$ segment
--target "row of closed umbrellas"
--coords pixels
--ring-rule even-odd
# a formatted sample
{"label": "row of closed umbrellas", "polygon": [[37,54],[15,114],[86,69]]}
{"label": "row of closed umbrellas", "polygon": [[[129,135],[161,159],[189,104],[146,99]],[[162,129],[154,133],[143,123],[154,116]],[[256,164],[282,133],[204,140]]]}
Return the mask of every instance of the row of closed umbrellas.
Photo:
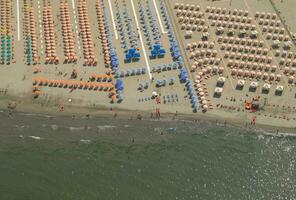
{"label": "row of closed umbrellas", "polygon": [[105,22],[104,13],[103,8],[105,9],[105,7],[103,7],[102,9],[102,5],[100,0],[97,0],[96,3],[96,7],[99,26],[99,31],[101,39],[103,49],[105,64],[108,66],[110,66],[111,62],[110,52],[110,48],[108,45],[108,41],[107,34],[109,34],[107,30],[106,31]]}
{"label": "row of closed umbrellas", "polygon": [[174,33],[172,24],[170,20],[170,18],[168,12],[166,8],[166,6],[163,0],[160,0],[160,9],[162,13],[164,20],[165,25],[168,31],[168,35],[170,44],[170,48],[172,55],[172,57],[175,62],[179,62],[181,64],[181,68],[185,67],[184,66],[183,57],[182,59],[180,48],[178,44],[177,40]]}
{"label": "row of closed umbrellas", "polygon": [[13,47],[14,43],[13,42],[12,31],[12,27],[11,23],[12,13],[11,14],[12,9],[11,4],[11,0],[2,0],[0,4],[0,15],[1,15],[0,19],[1,19],[0,23],[1,27],[1,41],[0,39],[1,47],[1,64],[5,64],[9,65],[12,61],[13,57]]}
{"label": "row of closed umbrellas", "polygon": [[69,7],[68,3],[61,3],[60,8],[61,19],[62,27],[62,31],[64,47],[65,62],[68,63],[75,62],[73,63],[77,62],[78,58],[75,52],[74,43],[74,39],[73,32],[71,28],[70,14]]}
{"label": "row of closed umbrellas", "polygon": [[247,38],[243,38],[231,36],[219,36],[218,35],[217,40],[220,44],[220,42],[227,44],[228,44],[245,45],[251,47],[261,47],[261,49],[264,45],[264,41],[262,40]]}
{"label": "row of closed umbrellas", "polygon": [[79,18],[80,34],[82,38],[83,49],[84,53],[84,64],[88,66],[96,66],[97,64],[97,60],[95,57],[94,44],[92,40],[92,36],[90,24],[89,16],[87,8],[87,5],[85,0],[79,0],[78,3],[78,12]]}
{"label": "row of closed umbrellas", "polygon": [[[256,47],[252,47],[244,45],[228,44],[221,44],[221,48],[219,49],[229,51],[237,53],[256,54],[259,55],[267,55],[269,50],[266,48]],[[254,54],[253,56],[255,56]]]}
{"label": "row of closed umbrellas", "polygon": [[161,64],[153,67],[151,71],[153,73],[159,73],[163,71],[166,71],[175,70],[179,68],[181,68],[181,66],[176,62],[171,62],[173,63],[165,64]]}
{"label": "row of closed umbrellas", "polygon": [[142,75],[146,73],[146,68],[142,67],[144,68],[125,69],[127,70],[117,70],[115,73],[115,78],[121,77],[125,77],[138,75]]}
{"label": "row of closed umbrellas", "polygon": [[[148,5],[144,6],[146,7],[146,10],[142,4],[141,3],[139,11],[140,13],[141,19],[143,23],[144,33],[145,34],[147,39],[147,43],[150,49],[152,49],[153,45],[158,44],[160,45],[161,43],[160,38],[161,40],[161,36],[154,16],[153,15],[151,7],[149,1]],[[148,21],[147,23],[147,19],[148,17]]]}
{"label": "row of closed umbrellas", "polygon": [[90,80],[100,82],[109,82],[113,81],[113,77],[110,73],[110,75],[106,74],[98,74],[94,73],[90,75]]}
{"label": "row of closed umbrellas", "polygon": [[35,64],[37,64],[38,60],[37,41],[36,25],[36,21],[33,8],[32,6],[27,4],[27,2],[24,3],[26,3],[25,6],[28,9],[25,9],[25,21],[25,32],[26,36],[25,40],[26,56],[26,61],[28,65]]}
{"label": "row of closed umbrellas", "polygon": [[[127,51],[130,49],[137,49],[138,47],[136,35],[135,31],[133,30],[132,19],[128,14],[128,11],[125,3],[122,5],[119,4],[118,0],[116,0],[115,3],[116,13],[116,17],[118,24],[119,35],[120,37],[121,43],[121,47],[126,51],[126,57],[131,57],[127,54],[129,54]],[[125,8],[123,12],[123,14],[121,14],[122,6]]]}
{"label": "row of closed umbrellas", "polygon": [[223,21],[228,22],[226,21],[241,23],[246,23],[251,24],[252,20],[252,18],[251,17],[241,16],[232,15],[226,14],[214,14],[210,13],[208,16],[208,19],[220,21]]}
{"label": "row of closed umbrellas", "polygon": [[[266,39],[269,40],[271,40],[279,42],[283,42],[284,41],[288,43],[285,43],[284,48],[290,48],[290,46],[289,42],[291,42],[290,39],[289,35],[280,34],[274,33],[267,33],[266,35]],[[262,30],[266,29],[263,26]],[[275,45],[274,43],[273,46]]]}
{"label": "row of closed umbrellas", "polygon": [[129,14],[130,12],[128,10],[127,6],[125,6],[125,9],[123,13],[124,17],[128,20],[126,20],[127,24],[126,24],[128,37],[130,40],[130,48],[138,49],[138,45],[137,41],[138,39],[136,33],[134,29],[133,21]]}
{"label": "row of closed umbrellas", "polygon": [[273,81],[273,80],[278,81],[280,81],[283,75],[279,74],[270,73],[258,71],[251,70],[253,71],[246,70],[234,68],[232,69],[231,70],[231,75],[236,76],[241,76],[245,77],[261,79]]}
{"label": "row of closed umbrellas", "polygon": [[126,36],[126,29],[125,27],[123,18],[121,14],[120,9],[121,9],[119,5],[118,0],[116,0],[115,5],[116,3],[116,16],[118,24],[118,29],[120,33],[121,47],[125,50],[127,50],[129,48],[128,39]]}
{"label": "row of closed umbrellas", "polygon": [[242,60],[243,61],[240,61],[244,63],[248,61],[251,62],[257,62],[258,64],[261,63],[268,64],[272,63],[272,57],[268,56],[257,55],[251,54],[237,53],[231,52],[233,53],[228,53],[223,56],[226,58],[234,59],[238,60]]}
{"label": "row of closed umbrellas", "polygon": [[[114,71],[118,69],[119,63],[118,58],[116,52],[113,47],[112,42],[107,14],[105,5],[105,1],[97,0],[96,2],[96,6],[97,16],[99,28],[100,37],[102,45],[104,55],[105,65],[109,67]],[[115,88],[109,96],[112,100],[112,102],[118,101],[116,102],[121,102],[123,99],[123,84],[122,80],[120,80],[116,79]],[[90,79],[93,79],[99,82],[110,82],[114,80],[114,76],[108,73],[106,75],[102,75],[94,74],[91,75]]]}
{"label": "row of closed umbrellas", "polygon": [[44,32],[45,44],[46,48],[45,49],[46,59],[46,63],[58,63],[59,61],[59,57],[57,56],[56,43],[56,35],[54,29],[54,21],[53,17],[52,8],[50,5],[48,5],[44,7],[43,14],[43,20]]}
{"label": "row of closed umbrellas", "polygon": [[33,79],[33,85],[38,86],[59,87],[62,88],[86,89],[93,90],[107,91],[111,91],[114,90],[114,84],[112,83],[103,83],[87,82],[71,80],[54,80],[43,78],[36,77],[34,78]]}
{"label": "row of closed umbrellas", "polygon": [[295,68],[296,64],[294,67],[284,67],[284,69],[283,69],[285,74],[296,75],[296,66]]}
{"label": "row of closed umbrellas", "polygon": [[241,61],[229,59],[228,63],[227,65],[232,68],[233,67],[235,67],[243,69],[250,69],[262,71],[272,71],[272,72],[276,71],[277,67],[278,66],[274,65],[262,63],[247,61]]}
{"label": "row of closed umbrellas", "polygon": [[[205,96],[205,92],[197,94],[191,81],[188,77],[188,73],[185,67],[184,68],[184,64],[180,51],[179,46],[173,31],[172,28],[165,5],[163,0],[160,0],[161,6],[161,8],[164,14],[164,16],[167,22],[168,30],[168,35],[170,39],[171,49],[171,50],[173,54],[173,58],[178,62],[180,70],[179,73],[179,78],[181,82],[185,83],[185,86],[188,92],[190,99],[190,101],[193,112],[197,112],[200,108],[199,98],[202,102],[202,107],[205,112],[209,107]],[[195,5],[190,6],[188,5],[190,4],[186,5],[186,9],[199,11],[199,6],[195,6]],[[181,6],[180,8],[183,9],[184,5],[185,4],[176,4],[175,9],[179,8],[179,5]]]}

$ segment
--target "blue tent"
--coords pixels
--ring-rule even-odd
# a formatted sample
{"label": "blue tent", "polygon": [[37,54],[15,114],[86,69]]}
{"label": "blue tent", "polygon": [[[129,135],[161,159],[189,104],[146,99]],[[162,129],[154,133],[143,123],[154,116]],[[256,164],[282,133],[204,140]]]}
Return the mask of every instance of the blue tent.
{"label": "blue tent", "polygon": [[[125,55],[125,59],[126,61],[130,61],[135,59],[137,60],[141,58],[140,54],[137,50],[136,48],[130,48],[132,49],[128,49]],[[136,46],[136,41],[135,44]]]}
{"label": "blue tent", "polygon": [[152,56],[153,58],[159,56],[164,56],[166,52],[165,49],[162,48],[160,44],[156,44],[152,46],[151,54],[151,58]]}
{"label": "blue tent", "polygon": [[132,59],[132,55],[128,53],[129,54],[125,54],[125,60],[129,60]]}
{"label": "blue tent", "polygon": [[135,53],[134,54],[134,58],[139,59],[141,57],[139,52]]}

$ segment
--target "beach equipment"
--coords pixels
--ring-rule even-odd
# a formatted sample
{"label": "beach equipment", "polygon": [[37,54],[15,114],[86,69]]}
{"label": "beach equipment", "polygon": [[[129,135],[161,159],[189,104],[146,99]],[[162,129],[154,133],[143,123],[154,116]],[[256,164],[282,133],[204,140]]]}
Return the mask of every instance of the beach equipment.
{"label": "beach equipment", "polygon": [[157,45],[153,45],[151,52],[151,55],[149,55],[153,58],[159,57],[163,57],[166,53],[165,49],[160,46],[162,45],[158,44]]}
{"label": "beach equipment", "polygon": [[64,49],[65,63],[72,62],[77,62],[77,56],[75,52],[74,45],[74,39],[73,32],[71,28],[70,19],[70,13],[68,3],[62,3],[61,1],[60,8],[61,17],[62,29],[62,33],[64,45]]}
{"label": "beach equipment", "polygon": [[218,84],[224,84],[226,79],[225,77],[220,76],[217,81]]}
{"label": "beach equipment", "polygon": [[258,86],[258,82],[251,82],[250,85],[251,90],[252,89],[256,89]]}
{"label": "beach equipment", "polygon": [[117,79],[115,85],[116,90],[119,91],[123,91],[124,87],[123,86],[123,81],[121,79]]}
{"label": "beach equipment", "polygon": [[214,91],[215,94],[217,95],[221,95],[223,91],[223,88],[219,87],[216,87]]}
{"label": "beach equipment", "polygon": [[288,81],[289,83],[293,83],[295,78],[293,77],[295,76],[289,76]]}
{"label": "beach equipment", "polygon": [[154,98],[158,96],[158,93],[155,91],[152,92],[152,97]]}
{"label": "beach equipment", "polygon": [[271,87],[271,85],[267,83],[266,82],[263,86],[263,91],[269,91]]}
{"label": "beach equipment", "polygon": [[54,23],[53,19],[52,8],[50,5],[46,5],[43,10],[43,16],[44,32],[45,46],[46,46],[45,50],[46,58],[46,64],[51,64],[55,63],[56,65],[59,61],[59,58],[57,57],[56,46],[56,36],[54,30]]}
{"label": "beach equipment", "polygon": [[187,80],[188,76],[187,71],[183,68],[181,69],[180,70],[179,77],[181,82],[185,82]]}
{"label": "beach equipment", "polygon": [[130,49],[128,49],[126,54],[125,55],[125,61],[132,61],[139,60],[141,58],[140,53],[136,50],[138,49],[132,48]]}
{"label": "beach equipment", "polygon": [[285,87],[281,85],[277,85],[276,88],[276,92],[283,92],[284,88]]}
{"label": "beach equipment", "polygon": [[241,88],[244,87],[245,83],[245,80],[240,79],[239,81],[238,79],[237,86],[237,87]]}

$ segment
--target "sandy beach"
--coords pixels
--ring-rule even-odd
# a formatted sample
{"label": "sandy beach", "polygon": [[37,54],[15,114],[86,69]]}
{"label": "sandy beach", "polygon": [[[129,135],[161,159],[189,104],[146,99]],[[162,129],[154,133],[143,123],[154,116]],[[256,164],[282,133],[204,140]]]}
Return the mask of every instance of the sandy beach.
{"label": "sandy beach", "polygon": [[[269,0],[232,1],[180,0],[166,1],[110,1],[105,0],[91,1],[80,0],[68,1],[64,0],[55,5],[51,1],[43,2],[26,0],[22,2],[8,1],[1,0],[3,16],[0,20],[3,25],[1,45],[3,61],[0,68],[0,108],[14,112],[45,113],[57,115],[80,115],[136,118],[157,118],[158,113],[163,118],[172,118],[210,121],[216,123],[234,124],[254,128],[261,128],[285,132],[295,132],[296,117],[295,60],[296,50],[293,37],[294,28],[292,22],[294,14],[288,11],[294,3],[290,1],[277,2],[272,5]],[[161,50],[165,50],[164,54],[160,55]]]}

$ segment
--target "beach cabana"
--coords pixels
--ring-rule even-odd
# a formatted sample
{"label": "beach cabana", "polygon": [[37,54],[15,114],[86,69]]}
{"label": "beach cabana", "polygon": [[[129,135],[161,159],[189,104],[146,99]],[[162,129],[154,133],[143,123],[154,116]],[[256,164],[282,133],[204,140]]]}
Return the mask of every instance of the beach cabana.
{"label": "beach cabana", "polygon": [[224,77],[219,77],[217,80],[217,84],[222,85],[225,83],[226,78]]}
{"label": "beach cabana", "polygon": [[245,80],[240,79],[239,81],[238,79],[237,86],[239,88],[243,88],[245,84]]}
{"label": "beach cabana", "polygon": [[284,89],[284,86],[280,85],[277,85],[276,88],[276,92],[282,93]]}
{"label": "beach cabana", "polygon": [[215,95],[221,96],[220,95],[222,94],[223,90],[224,89],[220,87],[216,87],[214,91]]}
{"label": "beach cabana", "polygon": [[258,82],[251,82],[250,85],[250,89],[256,89],[258,86]]}
{"label": "beach cabana", "polygon": [[266,92],[270,92],[268,91],[271,89],[271,85],[267,83],[266,82],[263,86],[262,90]]}

